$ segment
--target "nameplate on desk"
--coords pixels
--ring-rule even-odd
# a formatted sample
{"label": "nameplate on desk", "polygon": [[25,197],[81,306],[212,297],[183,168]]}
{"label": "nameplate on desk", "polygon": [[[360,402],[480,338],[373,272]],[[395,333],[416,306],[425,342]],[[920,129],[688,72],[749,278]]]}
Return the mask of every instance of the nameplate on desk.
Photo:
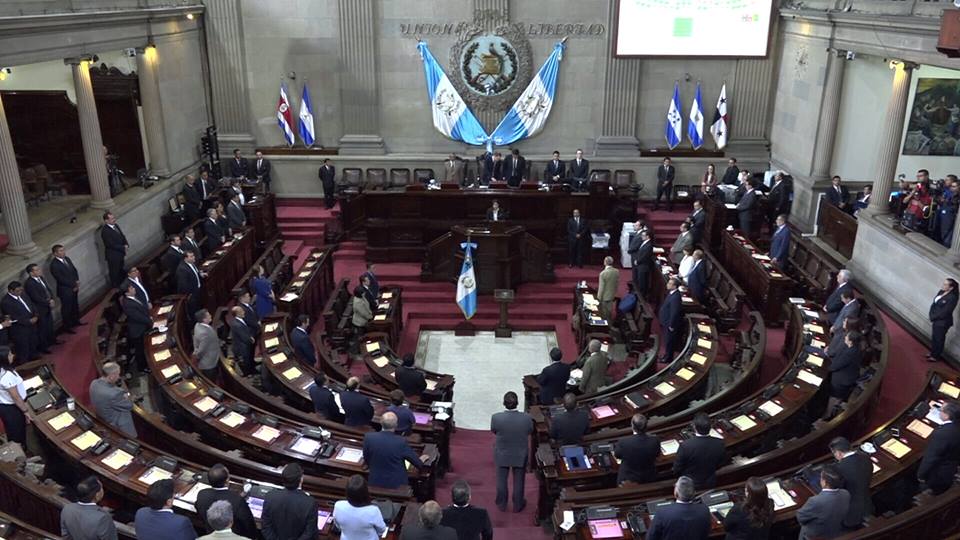
{"label": "nameplate on desk", "polygon": [[731,422],[735,427],[741,431],[746,431],[753,428],[757,425],[755,421],[746,415],[741,415],[732,419]]}
{"label": "nameplate on desk", "polygon": [[48,421],[48,425],[56,432],[59,432],[75,423],[75,417],[68,410],[52,418]]}
{"label": "nameplate on desk", "polygon": [[386,315],[384,314],[379,314],[374,316],[373,320],[378,322],[387,320],[386,319]]}
{"label": "nameplate on desk", "polygon": [[165,334],[162,334],[151,337],[151,342],[150,340],[151,345],[159,345],[163,344],[166,340],[166,336]]}
{"label": "nameplate on desk", "polygon": [[277,330],[279,326],[279,323],[273,322],[275,323],[270,323],[264,326],[264,332],[271,333]]}
{"label": "nameplate on desk", "polygon": [[697,346],[704,349],[710,350],[712,347],[712,342],[709,340],[701,338],[698,338],[697,342]]}
{"label": "nameplate on desk", "polygon": [[782,407],[775,402],[771,400],[765,402],[759,406],[759,410],[763,411],[763,412],[772,417],[778,414],[783,411],[783,407]]}
{"label": "nameplate on desk", "polygon": [[425,381],[426,385],[426,389],[429,390],[435,390],[437,387],[437,380],[428,379]]}
{"label": "nameplate on desk", "polygon": [[181,368],[177,365],[172,365],[161,370],[161,374],[164,379],[169,379],[181,373]]}
{"label": "nameplate on desk", "polygon": [[157,309],[157,314],[160,315],[164,315],[172,311],[173,307],[172,305],[164,305],[166,306],[162,306]]}
{"label": "nameplate on desk", "polygon": [[805,362],[812,365],[816,367],[822,367],[824,360],[823,358],[816,355],[810,354],[806,354]]}
{"label": "nameplate on desk", "polygon": [[160,480],[172,479],[173,473],[154,465],[138,478],[138,481],[147,485],[151,485]]}
{"label": "nameplate on desk", "polygon": [[655,391],[664,396],[667,396],[673,393],[677,389],[673,385],[666,381],[665,381],[653,387]]}
{"label": "nameplate on desk", "polygon": [[294,300],[298,298],[299,297],[296,293],[290,292],[289,292],[281,296],[280,300],[285,302],[289,302]]}
{"label": "nameplate on desk", "polygon": [[702,366],[707,362],[707,357],[700,353],[695,353],[691,355],[690,360],[695,363]]}
{"label": "nameplate on desk", "polygon": [[668,439],[660,443],[661,452],[665,455],[670,455],[675,454],[678,450],[680,444],[678,440],[674,439]]}
{"label": "nameplate on desk", "polygon": [[269,358],[272,364],[276,365],[283,362],[287,360],[288,358],[285,353],[281,351],[270,355]]}
{"label": "nameplate on desk", "polygon": [[303,373],[298,367],[292,367],[282,372],[282,375],[288,380],[294,380],[302,375]]}
{"label": "nameplate on desk", "polygon": [[219,419],[218,421],[231,428],[235,428],[245,422],[245,417],[234,411],[230,411]]}
{"label": "nameplate on desk", "polygon": [[339,461],[357,464],[361,462],[363,458],[363,453],[360,449],[348,447],[341,447],[333,459]]}
{"label": "nameplate on desk", "polygon": [[918,419],[914,419],[908,424],[907,429],[912,432],[924,439],[928,438],[932,432],[933,432],[934,428],[926,423]]}
{"label": "nameplate on desk", "polygon": [[218,402],[209,396],[205,396],[192,404],[192,406],[203,413],[205,413],[211,410],[217,406]]}
{"label": "nameplate on desk", "polygon": [[270,426],[262,425],[252,433],[253,437],[263,441],[269,443],[273,442],[276,438],[278,438],[281,432],[277,429]]}
{"label": "nameplate on desk", "polygon": [[389,364],[389,360],[384,356],[379,356],[372,359],[372,362],[379,368],[385,368]]}
{"label": "nameplate on desk", "polygon": [[677,371],[677,376],[686,381],[688,381],[693,378],[696,374],[695,372],[685,367]]}
{"label": "nameplate on desk", "polygon": [[264,344],[264,348],[270,349],[279,346],[280,343],[278,338],[274,337],[274,338],[267,339]]}
{"label": "nameplate on desk", "polygon": [[819,387],[822,383],[823,379],[820,377],[805,369],[798,371],[797,378],[813,386]]}
{"label": "nameplate on desk", "polygon": [[938,388],[938,392],[942,393],[950,397],[955,399],[960,397],[960,388],[948,382],[943,382]]}
{"label": "nameplate on desk", "polygon": [[384,299],[391,299],[393,296],[393,292],[384,292],[382,293],[381,293],[380,297]]}
{"label": "nameplate on desk", "polygon": [[95,433],[91,431],[87,431],[82,434],[74,438],[70,442],[81,451],[84,451],[98,444],[103,439]]}
{"label": "nameplate on desk", "polygon": [[118,448],[106,456],[101,462],[106,466],[115,471],[118,471],[129,465],[133,461],[134,457],[123,450]]}
{"label": "nameplate on desk", "polygon": [[880,447],[899,460],[901,458],[911,451],[911,448],[896,438],[890,438],[881,445]]}

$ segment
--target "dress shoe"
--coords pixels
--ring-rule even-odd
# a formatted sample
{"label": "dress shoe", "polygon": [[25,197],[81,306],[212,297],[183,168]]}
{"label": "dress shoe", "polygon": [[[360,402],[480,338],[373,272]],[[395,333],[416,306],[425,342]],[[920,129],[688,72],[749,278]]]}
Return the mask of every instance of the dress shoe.
{"label": "dress shoe", "polygon": [[527,504],[526,500],[524,500],[520,505],[520,506],[515,508],[514,510],[517,514],[521,512],[526,508]]}
{"label": "dress shoe", "polygon": [[931,362],[933,363],[938,362],[940,361],[936,358],[931,357],[927,357],[927,362]]}
{"label": "dress shoe", "polygon": [[501,512],[505,512],[507,511],[507,507],[504,503],[504,505],[497,505],[497,507]]}

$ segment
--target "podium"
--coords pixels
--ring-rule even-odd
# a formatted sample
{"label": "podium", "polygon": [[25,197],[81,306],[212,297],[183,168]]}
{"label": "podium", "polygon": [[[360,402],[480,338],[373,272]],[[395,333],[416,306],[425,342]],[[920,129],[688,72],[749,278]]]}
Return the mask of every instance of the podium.
{"label": "podium", "polygon": [[421,272],[421,281],[457,281],[462,267],[464,254],[460,246],[469,239],[478,246],[472,253],[479,294],[488,294],[497,289],[515,289],[520,284],[526,282],[554,282],[555,278],[548,246],[525,231],[523,226],[490,222],[477,225],[454,225],[449,232],[427,245]]}

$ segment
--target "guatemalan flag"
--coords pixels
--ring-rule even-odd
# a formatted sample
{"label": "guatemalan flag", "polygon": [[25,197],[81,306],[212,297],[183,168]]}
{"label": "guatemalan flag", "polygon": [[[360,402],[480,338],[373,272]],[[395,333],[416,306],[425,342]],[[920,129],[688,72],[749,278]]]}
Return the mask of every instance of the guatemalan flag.
{"label": "guatemalan flag", "polygon": [[688,136],[695,150],[700,148],[703,143],[703,115],[701,95],[701,87],[698,81],[695,98],[691,106],[688,128]]}
{"label": "guatemalan flag", "polygon": [[682,141],[682,121],[679,91],[679,85],[675,82],[675,88],[666,117],[665,128],[665,136],[669,149],[674,149]]}
{"label": "guatemalan flag", "polygon": [[298,126],[300,136],[306,146],[309,147],[313,145],[315,141],[314,120],[312,112],[312,105],[306,84],[303,85],[300,105]]}
{"label": "guatemalan flag", "polygon": [[457,286],[456,301],[464,315],[466,319],[470,319],[476,312],[477,306],[477,293],[476,278],[472,258],[472,249],[476,248],[478,244],[469,242],[459,244],[464,251],[464,259]]}
{"label": "guatemalan flag", "polygon": [[722,149],[726,146],[729,127],[729,122],[726,102],[727,102],[725,86],[724,83],[719,97],[710,131],[716,143],[718,149]]}
{"label": "guatemalan flag", "polygon": [[494,131],[491,137],[494,143],[498,145],[508,145],[519,140],[532,136],[541,131],[547,120],[553,105],[560,63],[565,46],[564,41],[557,42],[553,51],[525,90],[517,100]]}
{"label": "guatemalan flag", "polygon": [[420,41],[417,46],[423,62],[429,99],[431,106],[434,126],[447,137],[474,145],[481,145],[486,144],[489,137],[454,87],[447,76],[430,51],[425,42]]}
{"label": "guatemalan flag", "polygon": [[277,116],[278,124],[288,145],[293,146],[295,141],[294,134],[292,129],[293,123],[286,86],[285,84],[281,84],[280,89],[280,94],[277,109]]}

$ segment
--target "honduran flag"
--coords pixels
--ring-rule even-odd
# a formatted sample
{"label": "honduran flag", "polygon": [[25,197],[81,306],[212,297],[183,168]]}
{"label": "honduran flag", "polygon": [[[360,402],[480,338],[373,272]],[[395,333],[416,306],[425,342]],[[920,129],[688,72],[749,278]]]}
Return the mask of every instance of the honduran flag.
{"label": "honduran flag", "polygon": [[280,85],[280,94],[277,107],[277,116],[278,124],[288,145],[293,146],[295,141],[294,134],[292,127],[293,123],[287,91],[285,83]]}

